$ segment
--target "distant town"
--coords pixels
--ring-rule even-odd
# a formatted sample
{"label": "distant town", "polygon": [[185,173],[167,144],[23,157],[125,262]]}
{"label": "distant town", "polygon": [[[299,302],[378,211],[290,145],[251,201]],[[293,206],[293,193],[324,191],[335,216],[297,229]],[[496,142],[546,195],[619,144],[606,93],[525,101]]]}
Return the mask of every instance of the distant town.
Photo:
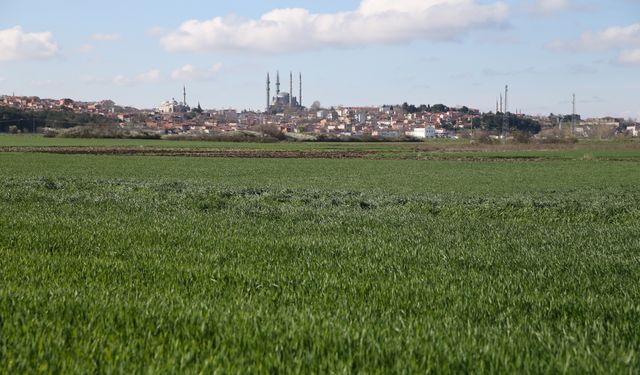
{"label": "distant town", "polygon": [[[0,119],[0,131],[39,132],[45,127],[64,128],[94,123],[97,118],[113,126],[141,128],[166,134],[201,135],[250,131],[266,126],[296,137],[355,137],[400,138],[408,137],[417,139],[474,137],[483,134],[488,137],[500,137],[506,133],[524,132],[534,135],[553,135],[564,134],[579,138],[606,138],[615,136],[638,137],[640,133],[640,125],[637,121],[614,117],[592,118],[583,118],[578,114],[550,114],[546,116],[534,116],[506,111],[506,91],[504,104],[501,97],[497,99],[495,112],[483,113],[476,109],[468,107],[450,107],[443,104],[415,105],[407,103],[365,107],[353,107],[345,106],[324,108],[318,101],[306,107],[302,104],[302,75],[299,75],[299,93],[297,97],[293,95],[293,74],[290,74],[290,92],[281,91],[280,75],[277,73],[275,96],[271,96],[271,77],[267,74],[266,105],[265,111],[253,111],[229,109],[212,110],[202,108],[199,103],[188,103],[186,87],[183,88],[181,101],[172,99],[158,104],[156,109],[140,109],[118,105],[110,100],[87,102],[70,99],[43,99],[36,96],[24,96],[6,95],[0,96],[0,106],[24,112],[21,118],[13,118],[4,113]],[[75,114],[81,119],[61,117],[30,123],[28,113],[36,112],[59,112]]]}

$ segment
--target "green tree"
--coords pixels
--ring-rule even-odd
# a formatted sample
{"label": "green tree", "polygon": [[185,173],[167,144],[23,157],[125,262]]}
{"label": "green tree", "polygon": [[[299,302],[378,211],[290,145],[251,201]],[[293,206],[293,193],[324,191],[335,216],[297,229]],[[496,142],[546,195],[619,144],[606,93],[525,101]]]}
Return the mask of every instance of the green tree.
{"label": "green tree", "polygon": [[443,104],[436,104],[432,106],[430,112],[435,113],[439,113],[448,112],[450,108]]}
{"label": "green tree", "polygon": [[[510,132],[516,132],[514,131],[525,132],[531,134],[538,134],[541,130],[541,126],[539,122],[533,119],[515,115],[511,113],[506,113],[508,127],[506,130]],[[505,118],[503,114],[485,113],[480,117],[472,119],[474,128],[479,129],[496,132],[501,132],[505,123]]]}
{"label": "green tree", "polygon": [[193,110],[193,112],[200,114],[202,114],[204,112],[199,102],[198,101],[198,105],[196,109],[195,107]]}

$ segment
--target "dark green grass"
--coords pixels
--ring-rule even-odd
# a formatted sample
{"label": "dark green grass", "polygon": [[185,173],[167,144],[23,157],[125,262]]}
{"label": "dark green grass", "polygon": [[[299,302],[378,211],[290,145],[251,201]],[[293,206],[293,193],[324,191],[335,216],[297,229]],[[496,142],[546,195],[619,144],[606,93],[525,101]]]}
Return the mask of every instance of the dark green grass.
{"label": "dark green grass", "polygon": [[[626,161],[640,161],[640,147],[633,147],[636,145],[631,143],[625,145],[621,144],[615,147],[609,148],[604,148],[602,144],[596,145],[585,144],[577,146],[569,146],[565,149],[539,150],[526,150],[527,145],[522,145],[523,150],[500,150],[500,146],[486,149],[486,151],[467,151],[463,150],[449,151],[445,149],[436,151],[416,151],[414,156],[407,152],[403,152],[402,155],[413,156],[418,159],[422,158],[427,159],[433,158],[442,159],[492,159],[499,160],[503,159],[540,160],[603,160]],[[393,157],[393,154],[389,154],[388,157]]]}
{"label": "dark green grass", "polygon": [[590,160],[564,160],[525,162],[486,162],[383,160],[267,159],[238,159],[163,157],[102,156],[84,155],[75,156],[20,153],[0,153],[0,176],[28,178],[37,177],[184,181],[196,180],[226,187],[255,187],[303,189],[314,188],[332,191],[371,191],[383,193],[423,193],[427,194],[456,193],[471,195],[483,195],[540,192],[547,194],[580,189],[597,190],[614,190],[637,189],[640,184],[639,163]]}
{"label": "dark green grass", "polygon": [[301,372],[446,373],[635,373],[639,372],[640,322],[640,192],[636,162],[554,161],[535,163],[426,162],[416,161],[211,159],[0,154],[0,372],[123,373]]}

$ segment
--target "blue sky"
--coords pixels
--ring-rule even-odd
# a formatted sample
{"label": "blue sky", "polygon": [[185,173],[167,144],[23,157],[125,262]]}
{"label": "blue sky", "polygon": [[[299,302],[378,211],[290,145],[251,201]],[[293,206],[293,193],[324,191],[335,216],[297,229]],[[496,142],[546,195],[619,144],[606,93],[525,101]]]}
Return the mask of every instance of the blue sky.
{"label": "blue sky", "polygon": [[187,0],[169,4],[146,0],[98,2],[67,0],[63,4],[44,0],[3,4],[0,16],[0,94],[32,95],[55,98],[68,97],[80,100],[114,99],[118,104],[149,108],[173,97],[180,98],[183,83],[187,86],[189,104],[201,103],[204,108],[263,109],[265,104],[264,82],[266,73],[281,70],[284,90],[288,92],[288,71],[304,73],[304,105],[316,100],[326,106],[398,103],[465,105],[487,111],[495,108],[495,99],[507,83],[510,87],[509,108],[531,114],[569,113],[571,93],[577,93],[578,111],[585,116],[619,116],[640,118],[640,2],[633,0],[509,0],[328,0],[276,1],[258,0],[210,1]]}

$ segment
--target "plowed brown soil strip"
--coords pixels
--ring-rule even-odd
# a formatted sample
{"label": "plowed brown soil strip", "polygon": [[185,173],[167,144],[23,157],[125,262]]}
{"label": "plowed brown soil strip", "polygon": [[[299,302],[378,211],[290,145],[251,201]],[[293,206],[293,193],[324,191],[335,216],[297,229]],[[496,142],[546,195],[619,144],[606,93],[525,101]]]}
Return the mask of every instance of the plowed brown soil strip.
{"label": "plowed brown soil strip", "polygon": [[154,156],[172,156],[205,157],[248,158],[311,158],[334,159],[350,159],[367,158],[374,154],[379,153],[378,151],[292,151],[270,150],[210,150],[186,149],[142,148],[126,148],[116,147],[112,148],[104,147],[1,147],[0,152],[22,152],[79,155],[131,155]]}
{"label": "plowed brown soil strip", "polygon": [[[448,152],[446,156],[442,155],[420,155],[416,153],[407,153],[400,150],[248,150],[164,148],[101,147],[89,147],[81,146],[71,147],[18,146],[14,147],[0,147],[0,153],[13,152],[62,154],[73,155],[110,155],[133,156],[165,156],[188,157],[235,158],[284,158],[291,159],[295,158],[312,159],[346,159],[411,160],[434,160],[477,162],[534,162],[560,160],[566,160],[570,158],[557,158],[541,156],[516,156],[474,155],[456,156],[454,152]],[[599,160],[620,161],[629,161],[638,162],[640,159],[619,157],[606,157]]]}

